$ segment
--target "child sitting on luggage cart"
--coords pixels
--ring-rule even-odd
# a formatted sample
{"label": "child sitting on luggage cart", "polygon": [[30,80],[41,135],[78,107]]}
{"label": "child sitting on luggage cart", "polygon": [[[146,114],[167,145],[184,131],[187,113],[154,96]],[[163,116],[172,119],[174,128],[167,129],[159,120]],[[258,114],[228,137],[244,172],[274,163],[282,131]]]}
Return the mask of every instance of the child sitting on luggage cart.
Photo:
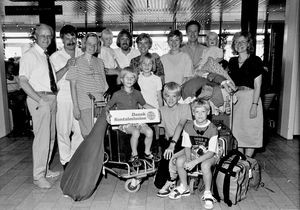
{"label": "child sitting on luggage cart", "polygon": [[[123,87],[118,91],[114,93],[111,99],[107,104],[106,109],[108,118],[107,121],[110,122],[109,114],[109,110],[115,107],[119,110],[138,109],[140,105],[143,108],[153,108],[152,106],[146,103],[140,91],[133,88],[133,86],[136,82],[137,78],[137,73],[133,71],[130,67],[125,67],[127,68],[122,69],[120,73],[120,77]],[[144,159],[152,160],[154,157],[150,150],[152,142],[153,136],[153,132],[151,128],[146,124],[127,124],[125,125],[120,125],[119,130],[131,135],[130,142],[132,152],[131,156],[129,160],[133,167],[138,167],[142,164],[139,159],[137,149],[140,133],[143,133],[145,136],[145,146]]]}
{"label": "child sitting on luggage cart", "polygon": [[218,150],[218,132],[216,126],[209,121],[207,117],[210,112],[210,106],[208,102],[202,99],[197,99],[191,103],[192,114],[194,117],[194,121],[187,121],[182,134],[182,145],[184,148],[184,152],[180,152],[173,156],[172,161],[169,168],[171,176],[174,180],[178,173],[180,181],[180,185],[173,189],[169,196],[172,199],[177,199],[181,197],[190,195],[190,191],[187,182],[187,171],[191,171],[193,169],[199,164],[201,164],[201,168],[203,175],[203,179],[205,187],[204,195],[202,197],[205,203],[203,208],[209,209],[213,208],[214,199],[210,190],[212,181],[212,172],[211,168],[216,162],[218,158],[217,156]]}

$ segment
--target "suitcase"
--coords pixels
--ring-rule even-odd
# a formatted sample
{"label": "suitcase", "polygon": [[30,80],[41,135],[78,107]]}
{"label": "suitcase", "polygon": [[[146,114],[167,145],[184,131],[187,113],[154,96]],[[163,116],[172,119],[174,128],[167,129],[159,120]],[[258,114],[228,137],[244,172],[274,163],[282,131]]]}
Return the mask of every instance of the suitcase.
{"label": "suitcase", "polygon": [[226,156],[221,158],[219,162],[216,166],[213,175],[213,195],[219,203],[221,199],[229,206],[235,205],[238,202],[246,198],[247,193],[249,184],[249,174],[250,164],[247,160],[245,156],[237,150],[232,150],[234,151],[229,152]]}

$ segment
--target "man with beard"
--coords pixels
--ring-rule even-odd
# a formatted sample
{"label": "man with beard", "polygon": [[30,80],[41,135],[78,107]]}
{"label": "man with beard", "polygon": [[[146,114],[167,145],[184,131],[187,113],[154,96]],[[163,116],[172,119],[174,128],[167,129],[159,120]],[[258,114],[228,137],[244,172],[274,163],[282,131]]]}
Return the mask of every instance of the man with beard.
{"label": "man with beard", "polygon": [[203,52],[206,47],[199,43],[198,40],[199,35],[201,27],[198,21],[192,20],[193,21],[189,21],[186,25],[186,33],[188,38],[188,42],[181,48],[181,51],[187,53],[190,57],[192,60],[194,69],[196,69],[202,58]]}
{"label": "man with beard", "polygon": [[[76,48],[77,36],[76,28],[70,25],[64,25],[60,31],[60,36],[64,45],[62,49],[52,54],[50,58],[52,64],[56,73],[58,83],[59,91],[57,95],[57,113],[56,117],[57,137],[60,157],[60,161],[64,168],[64,170],[77,148],[83,140],[83,139],[79,125],[79,122],[74,118],[73,113],[73,106],[70,88],[70,82],[67,80],[65,78],[70,66],[75,65],[75,59],[81,51]],[[73,133],[70,140],[71,131]]]}
{"label": "man with beard", "polygon": [[122,69],[129,66],[130,64],[131,59],[136,57],[140,55],[140,54],[139,50],[135,49],[132,48],[133,40],[132,36],[127,30],[123,29],[119,32],[117,39],[117,46],[120,48],[115,49],[116,57],[116,59],[121,69]]}

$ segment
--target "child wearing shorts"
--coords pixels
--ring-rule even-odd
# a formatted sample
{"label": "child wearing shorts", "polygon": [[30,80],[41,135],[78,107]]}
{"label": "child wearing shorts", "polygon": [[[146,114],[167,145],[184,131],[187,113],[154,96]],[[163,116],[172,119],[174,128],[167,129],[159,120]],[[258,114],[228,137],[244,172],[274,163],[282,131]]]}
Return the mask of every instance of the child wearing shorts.
{"label": "child wearing shorts", "polygon": [[212,171],[211,167],[216,164],[218,157],[218,132],[216,126],[210,122],[207,118],[210,112],[210,104],[206,101],[201,99],[197,99],[191,103],[192,114],[195,120],[187,122],[183,130],[182,137],[182,145],[184,149],[176,155],[174,155],[170,163],[169,167],[171,178],[174,179],[179,175],[180,185],[174,188],[168,198],[174,199],[178,199],[182,196],[190,196],[190,191],[187,182],[187,171],[191,171],[193,169],[199,164],[201,164],[201,168],[203,175],[203,179],[205,187],[204,193],[202,197],[204,201],[204,208],[208,209],[212,209],[215,200],[212,195],[211,191],[212,175]]}
{"label": "child wearing shorts", "polygon": [[[120,73],[120,79],[123,85],[123,87],[118,91],[114,93],[110,101],[108,102],[106,107],[107,115],[110,117],[109,110],[115,108],[119,110],[138,109],[139,107],[146,108],[155,108],[148,104],[147,104],[140,91],[133,88],[133,86],[136,82],[137,78],[137,73],[133,71],[130,67],[125,67],[127,68],[122,69]],[[151,148],[153,133],[152,129],[146,124],[127,124],[123,125],[119,125],[119,129],[127,134],[131,134],[130,142],[132,153],[129,161],[134,167],[138,167],[142,164],[139,159],[137,149],[140,133],[143,133],[145,136],[145,145],[144,158],[152,160],[154,157],[150,150]],[[108,122],[110,122],[110,118],[108,117]]]}

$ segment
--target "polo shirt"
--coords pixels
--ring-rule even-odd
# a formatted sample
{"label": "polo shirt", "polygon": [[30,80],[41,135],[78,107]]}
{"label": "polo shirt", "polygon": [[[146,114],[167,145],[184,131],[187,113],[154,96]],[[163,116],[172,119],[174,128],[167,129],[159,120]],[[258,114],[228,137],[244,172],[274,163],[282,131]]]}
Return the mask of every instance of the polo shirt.
{"label": "polo shirt", "polygon": [[138,109],[139,107],[138,105],[144,106],[146,103],[146,102],[142,95],[140,91],[133,89],[131,93],[126,92],[123,87],[120,90],[114,93],[111,99],[107,104],[107,108],[110,109],[114,107],[118,110]]}
{"label": "polo shirt", "polygon": [[68,71],[66,76],[66,80],[72,80],[76,81],[77,94],[79,107],[80,110],[91,108],[91,101],[88,95],[90,92],[96,99],[96,101],[100,101],[104,100],[103,94],[108,88],[108,84],[107,84],[104,70],[104,66],[103,61],[99,58],[92,56],[90,63],[83,55],[76,58],[76,66],[71,66],[69,71]]}

